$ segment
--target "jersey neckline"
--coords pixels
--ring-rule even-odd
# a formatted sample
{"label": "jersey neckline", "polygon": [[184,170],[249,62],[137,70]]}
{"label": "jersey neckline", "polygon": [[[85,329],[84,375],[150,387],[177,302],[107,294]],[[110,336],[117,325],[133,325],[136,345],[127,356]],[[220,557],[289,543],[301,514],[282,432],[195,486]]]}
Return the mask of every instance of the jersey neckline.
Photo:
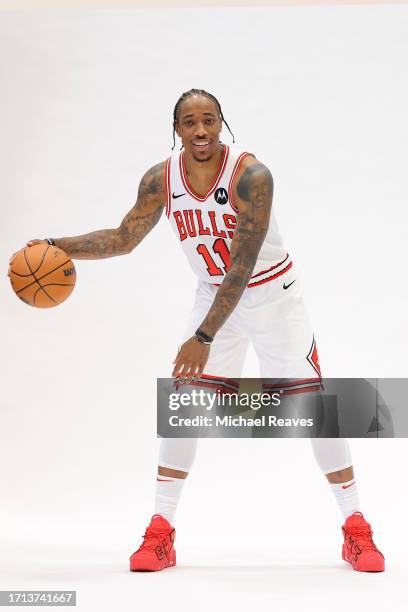
{"label": "jersey neckline", "polygon": [[229,153],[229,149],[230,149],[228,145],[223,144],[223,151],[217,172],[216,173],[215,178],[206,195],[202,196],[196,193],[190,184],[188,178],[185,164],[185,160],[184,151],[182,151],[179,157],[180,173],[183,184],[188,193],[195,199],[201,202],[204,202],[214,192],[218,185],[221,179],[228,161]]}

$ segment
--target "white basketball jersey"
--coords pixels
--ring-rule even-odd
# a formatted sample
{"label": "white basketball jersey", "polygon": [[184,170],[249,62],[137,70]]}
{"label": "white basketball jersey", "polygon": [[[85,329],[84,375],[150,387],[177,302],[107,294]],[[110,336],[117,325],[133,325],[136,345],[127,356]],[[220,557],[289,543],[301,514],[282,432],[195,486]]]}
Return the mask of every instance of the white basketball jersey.
{"label": "white basketball jersey", "polygon": [[[195,193],[188,180],[185,163],[184,151],[176,153],[166,161],[166,180],[167,198],[166,213],[186,255],[196,275],[203,281],[217,285],[221,283],[230,265],[230,249],[237,221],[238,210],[233,200],[233,190],[235,177],[242,161],[249,153],[223,145],[223,152],[218,170],[213,183],[205,196],[201,196]],[[257,286],[275,278],[286,272],[292,265],[289,256],[283,246],[274,215],[272,210],[269,228],[260,252],[248,287]]]}

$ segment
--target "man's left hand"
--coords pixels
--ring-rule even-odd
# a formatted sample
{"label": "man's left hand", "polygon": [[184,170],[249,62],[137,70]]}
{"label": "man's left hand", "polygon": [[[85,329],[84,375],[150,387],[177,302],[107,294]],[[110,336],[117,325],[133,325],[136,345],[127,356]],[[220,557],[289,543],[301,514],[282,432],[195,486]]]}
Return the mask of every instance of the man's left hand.
{"label": "man's left hand", "polygon": [[202,374],[209,357],[210,349],[210,345],[203,344],[194,337],[190,337],[181,347],[173,363],[175,364],[172,376],[179,379],[187,379],[187,381],[199,378]]}

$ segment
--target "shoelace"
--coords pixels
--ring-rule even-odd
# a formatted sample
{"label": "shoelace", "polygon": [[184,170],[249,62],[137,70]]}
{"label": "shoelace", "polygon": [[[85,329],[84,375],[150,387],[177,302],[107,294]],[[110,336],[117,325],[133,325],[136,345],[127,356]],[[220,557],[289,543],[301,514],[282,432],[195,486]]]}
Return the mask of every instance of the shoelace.
{"label": "shoelace", "polygon": [[162,532],[157,531],[151,528],[147,528],[145,533],[143,537],[143,542],[139,549],[143,548],[148,549],[154,549],[157,545],[157,539],[163,545],[167,543],[167,539]]}
{"label": "shoelace", "polygon": [[357,540],[358,546],[363,550],[376,550],[375,546],[372,539],[372,533],[371,529],[361,528],[355,528],[348,531],[348,535]]}

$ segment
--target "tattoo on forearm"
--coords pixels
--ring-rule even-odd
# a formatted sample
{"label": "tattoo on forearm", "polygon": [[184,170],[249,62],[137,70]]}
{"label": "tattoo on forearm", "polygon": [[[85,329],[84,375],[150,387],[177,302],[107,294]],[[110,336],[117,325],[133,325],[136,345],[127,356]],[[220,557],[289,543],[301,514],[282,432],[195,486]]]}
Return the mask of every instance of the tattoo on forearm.
{"label": "tattoo on forearm", "polygon": [[112,229],[100,230],[76,237],[54,239],[56,244],[70,256],[78,259],[96,259],[110,257],[127,253],[137,246],[141,241],[157,223],[163,211],[165,200],[163,173],[163,162],[155,166],[146,173],[140,182],[137,201],[135,205],[125,217],[118,228]]}
{"label": "tattoo on forearm", "polygon": [[214,302],[200,327],[204,332],[213,335],[220,329],[238,303],[249,281],[268,228],[273,194],[273,182],[271,173],[263,164],[257,163],[247,168],[238,183],[237,192],[244,205],[240,207],[236,228],[231,248],[231,265],[216,295]]}

